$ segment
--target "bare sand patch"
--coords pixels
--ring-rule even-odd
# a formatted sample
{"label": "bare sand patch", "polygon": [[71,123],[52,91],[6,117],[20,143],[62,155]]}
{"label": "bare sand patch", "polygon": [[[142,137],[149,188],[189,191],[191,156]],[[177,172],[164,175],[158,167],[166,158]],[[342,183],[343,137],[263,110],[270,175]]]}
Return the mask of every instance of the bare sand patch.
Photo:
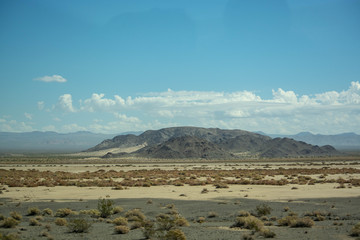
{"label": "bare sand patch", "polygon": [[[114,190],[108,187],[83,187],[68,186],[46,187],[35,187],[31,188],[19,187],[9,188],[9,191],[2,194],[2,198],[8,198],[14,201],[30,201],[34,202],[43,201],[62,201],[95,200],[101,197],[106,197],[114,199],[121,198],[159,198],[168,199],[191,200],[222,201],[225,199],[241,199],[246,198],[270,201],[295,201],[300,199],[323,198],[335,198],[360,197],[360,189],[355,187],[353,188],[345,188],[337,189],[338,184],[326,183],[327,184],[305,185],[266,186],[262,185],[232,185],[228,188],[224,189],[217,189],[213,186],[163,186],[141,187],[133,187],[123,190]],[[201,193],[204,188],[208,188],[208,193]]]}

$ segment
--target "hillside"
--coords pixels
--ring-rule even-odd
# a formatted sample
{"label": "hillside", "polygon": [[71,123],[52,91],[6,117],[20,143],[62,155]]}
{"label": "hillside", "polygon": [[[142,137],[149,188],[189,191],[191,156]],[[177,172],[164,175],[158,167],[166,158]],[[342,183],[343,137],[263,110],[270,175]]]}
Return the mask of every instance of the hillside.
{"label": "hillside", "polygon": [[292,139],[286,138],[277,138],[273,139],[267,136],[242,130],[226,130],[215,128],[181,127],[174,127],[157,130],[150,130],[143,133],[138,136],[129,134],[127,135],[121,135],[104,141],[94,147],[87,150],[89,152],[110,149],[123,149],[131,147],[141,146],[139,150],[129,153],[121,153],[113,154],[110,152],[103,157],[114,157],[125,156],[148,158],[166,158],[170,159],[181,158],[231,159],[245,157],[256,157],[277,158],[288,157],[311,156],[327,156],[340,155],[341,153],[331,146],[325,146],[321,147]]}

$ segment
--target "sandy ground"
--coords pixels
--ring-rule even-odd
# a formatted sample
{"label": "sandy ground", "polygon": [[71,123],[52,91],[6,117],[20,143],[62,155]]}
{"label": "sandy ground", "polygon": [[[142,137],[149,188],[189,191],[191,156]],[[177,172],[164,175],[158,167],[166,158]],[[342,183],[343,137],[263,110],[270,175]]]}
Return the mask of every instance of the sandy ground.
{"label": "sandy ground", "polygon": [[[58,201],[96,200],[101,197],[120,198],[155,198],[187,200],[218,201],[225,198],[232,199],[239,199],[246,198],[267,201],[277,201],[282,202],[291,200],[295,201],[300,199],[323,198],[339,198],[360,197],[360,188],[336,188],[339,184],[332,184],[301,185],[272,186],[256,185],[230,185],[230,187],[225,189],[217,189],[213,186],[163,186],[141,187],[133,187],[123,190],[115,190],[105,187],[85,187],[83,188],[70,186],[64,187],[60,186],[56,187],[10,188],[0,196],[3,198],[7,198],[14,201],[24,202],[22,201],[36,202],[53,200]],[[200,193],[205,188],[209,189],[209,193]]]}

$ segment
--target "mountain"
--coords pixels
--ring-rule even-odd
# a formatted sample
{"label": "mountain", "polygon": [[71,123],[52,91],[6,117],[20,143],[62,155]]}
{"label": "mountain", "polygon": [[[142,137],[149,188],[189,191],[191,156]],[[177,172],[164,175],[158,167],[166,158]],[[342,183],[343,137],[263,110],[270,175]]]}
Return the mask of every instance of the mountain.
{"label": "mountain", "polygon": [[302,132],[295,135],[286,135],[268,134],[263,134],[272,137],[284,137],[291,138],[298,141],[302,141],[310,144],[322,146],[323,145],[329,145],[333,146],[338,149],[343,150],[359,150],[360,148],[360,135],[358,135],[354,133],[345,133],[334,135],[326,135],[316,134],[316,135],[309,132]]}
{"label": "mountain", "polygon": [[[226,130],[215,128],[181,127],[173,127],[156,130],[152,130],[146,131],[138,136],[132,134],[116,136],[112,139],[108,139],[93,147],[87,150],[89,152],[109,150],[109,153],[103,156],[107,158],[112,157],[126,156],[150,158],[167,158],[171,159],[180,158],[196,158],[219,159],[227,159],[247,157],[264,157],[268,158],[283,157],[314,156],[321,156],[340,155],[341,153],[331,146],[325,146],[321,147],[313,145],[287,138],[278,138],[272,139],[271,137],[251,132],[240,130]],[[112,153],[112,149],[124,149],[137,146],[139,147],[136,151],[129,153],[122,152],[118,153]]]}
{"label": "mountain", "polygon": [[99,134],[83,131],[71,133],[64,134],[55,132],[45,132],[36,131],[32,132],[19,133],[7,132],[0,132],[0,152],[5,153],[53,153],[74,152],[81,151],[95,145],[101,141],[108,138],[114,137],[114,134]]}

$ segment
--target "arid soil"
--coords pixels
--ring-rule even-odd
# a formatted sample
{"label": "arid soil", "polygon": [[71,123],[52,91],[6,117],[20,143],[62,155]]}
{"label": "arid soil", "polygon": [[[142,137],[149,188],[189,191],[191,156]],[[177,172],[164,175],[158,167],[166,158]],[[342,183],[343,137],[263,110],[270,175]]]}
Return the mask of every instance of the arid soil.
{"label": "arid soil", "polygon": [[[23,217],[13,229],[4,227],[4,219],[0,223],[0,232],[4,236],[15,234],[22,239],[145,239],[147,222],[154,222],[155,238],[173,239],[166,234],[178,228],[187,239],[261,239],[272,236],[276,239],[357,239],[351,235],[354,227],[360,220],[360,163],[356,161],[338,161],[336,162],[302,162],[252,163],[166,164],[89,164],[65,165],[33,164],[29,165],[9,163],[0,166],[0,179],[2,186],[0,197],[0,216],[5,219],[17,213]],[[99,202],[104,199],[112,201],[112,207],[120,206],[123,211],[102,217],[84,210],[97,210]],[[169,219],[170,229],[160,230],[158,219],[161,213],[186,219],[188,225],[171,225]],[[235,226],[237,220],[247,211],[259,221],[255,227]],[[69,223],[75,219],[82,219],[91,226],[85,233],[73,233]],[[114,220],[120,216],[128,219],[127,225],[131,230],[125,234],[116,234]],[[58,210],[68,208],[72,210],[70,214],[63,217],[68,222],[69,226],[61,226],[54,224],[61,215],[56,215]],[[284,218],[309,220],[311,226],[284,226]],[[133,221],[126,213],[133,209],[139,209],[145,216],[147,220]],[[28,215],[31,208],[40,210],[37,214]],[[43,214],[46,208],[50,208],[53,214]],[[262,213],[261,208],[270,210]],[[178,235],[176,239],[185,239]],[[45,182],[53,183],[46,186]]]}

